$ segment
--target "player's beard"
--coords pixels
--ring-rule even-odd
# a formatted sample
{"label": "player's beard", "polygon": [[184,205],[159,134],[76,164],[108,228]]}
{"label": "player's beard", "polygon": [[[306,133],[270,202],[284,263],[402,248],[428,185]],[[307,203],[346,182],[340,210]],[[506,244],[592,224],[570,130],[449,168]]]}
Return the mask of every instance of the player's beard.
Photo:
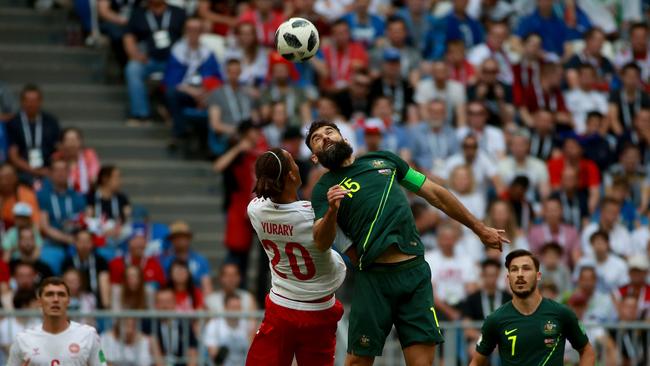
{"label": "player's beard", "polygon": [[536,289],[537,285],[537,279],[535,279],[529,288],[522,290],[517,290],[516,287],[511,285],[511,288],[513,295],[520,299],[524,299],[528,298],[531,294],[533,294]]}
{"label": "player's beard", "polygon": [[332,145],[325,149],[316,153],[318,160],[322,166],[330,170],[335,170],[341,167],[344,162],[351,157],[353,151],[351,147],[346,141],[342,140],[337,142],[333,142]]}

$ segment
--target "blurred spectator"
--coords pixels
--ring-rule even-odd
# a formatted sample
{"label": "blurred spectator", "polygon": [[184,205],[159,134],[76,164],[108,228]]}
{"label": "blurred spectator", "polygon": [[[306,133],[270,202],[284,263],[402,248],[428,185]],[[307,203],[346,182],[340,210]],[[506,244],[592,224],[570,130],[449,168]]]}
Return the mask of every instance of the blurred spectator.
{"label": "blurred spectator", "polygon": [[537,0],[537,6],[534,12],[527,16],[520,18],[515,34],[522,39],[531,33],[535,33],[539,34],[542,40],[542,46],[545,51],[555,54],[558,57],[562,57],[565,53],[565,44],[569,39],[569,30],[565,21],[556,15],[553,8],[554,4],[554,0]]}
{"label": "blurred spectator", "polygon": [[25,203],[31,207],[31,219],[33,223],[39,223],[40,213],[38,204],[35,193],[27,186],[19,184],[16,169],[10,165],[6,163],[0,165],[0,203],[2,224],[4,228],[9,228],[15,224],[15,217],[13,211],[15,205],[19,202]]}
{"label": "blurred spectator", "polygon": [[370,86],[370,101],[373,106],[377,98],[382,97],[389,97],[392,102],[393,118],[396,122],[409,123],[409,111],[412,107],[414,102],[414,91],[406,79],[402,76],[401,69],[401,55],[399,50],[391,48],[385,48],[383,56],[382,71],[379,77],[372,82]]}
{"label": "blurred spectator", "polygon": [[510,56],[504,46],[509,36],[509,28],[507,24],[503,22],[494,22],[489,25],[487,36],[485,42],[477,45],[470,50],[467,58],[470,63],[476,68],[482,65],[487,59],[493,59],[498,62],[499,73],[497,76],[498,81],[506,85],[512,86],[514,81],[513,70],[511,64]]}
{"label": "blurred spectator", "polygon": [[[238,24],[235,30],[235,42],[232,46],[230,53],[226,53],[226,60],[236,59],[240,61],[241,71],[238,75],[239,82],[242,86],[258,88],[265,80],[268,74],[269,50],[258,41],[256,34],[256,28],[254,24],[249,22],[243,22]],[[230,83],[234,82],[229,73],[225,76]]]}
{"label": "blurred spectator", "polygon": [[618,135],[622,135],[625,131],[631,131],[634,127],[634,120],[638,112],[643,108],[650,108],[650,95],[642,89],[641,68],[635,63],[629,63],[622,67],[621,74],[622,87],[621,90],[611,91],[609,98],[609,117],[611,121],[611,130]]}
{"label": "blurred spectator", "polygon": [[453,39],[462,39],[465,45],[468,49],[483,42],[484,38],[484,29],[480,22],[468,15],[466,11],[468,0],[452,0],[452,11],[447,15],[438,21],[444,37],[443,46],[445,41]]}
{"label": "blurred spectator", "polygon": [[126,281],[126,268],[134,266],[139,268],[143,277],[142,281],[148,286],[154,288],[160,288],[166,284],[166,280],[165,273],[158,258],[151,256],[146,256],[145,250],[147,244],[146,231],[143,226],[135,226],[128,242],[128,251],[123,256],[119,256],[113,259],[109,262],[110,278],[113,289]]}
{"label": "blurred spectator", "polygon": [[374,44],[379,38],[383,36],[386,25],[383,19],[378,15],[370,12],[369,8],[371,1],[369,0],[357,0],[351,3],[351,11],[343,15],[342,19],[346,21],[350,28],[351,35],[353,40],[361,43],[368,48]]}
{"label": "blurred spectator", "polygon": [[[432,48],[436,46],[443,47],[444,51],[444,44],[440,45],[434,44],[429,45],[427,41],[427,37],[433,30],[432,28],[435,22],[435,20],[430,11],[429,4],[426,2],[418,0],[405,0],[403,6],[396,11],[396,15],[404,19],[407,26],[409,37],[414,46],[421,51],[424,52],[426,48]],[[440,57],[439,56],[443,54],[440,51],[438,55],[429,55],[424,53],[428,59]]]}
{"label": "blurred spectator", "polygon": [[229,296],[236,296],[240,299],[241,307],[241,311],[248,312],[256,311],[257,307],[255,300],[252,294],[248,291],[240,288],[242,278],[237,264],[225,262],[221,267],[219,274],[219,289],[208,295],[205,300],[205,304],[208,310],[212,312],[221,312],[225,311],[226,298]]}
{"label": "blurred spectator", "polygon": [[437,240],[438,248],[425,254],[425,258],[431,267],[435,306],[440,312],[441,318],[447,320],[458,320],[462,317],[459,308],[460,303],[466,298],[467,294],[476,291],[478,287],[479,274],[475,264],[469,258],[459,251],[454,250],[460,236],[460,229],[450,222],[441,224],[437,227]]}
{"label": "blurred spectator", "polygon": [[69,166],[69,172],[68,183],[71,188],[80,193],[86,194],[95,183],[101,166],[98,156],[93,148],[85,147],[83,143],[83,135],[81,130],[75,127],[64,128],[61,134],[61,139],[58,151],[54,153],[52,160],[62,159],[67,162]]}
{"label": "blurred spectator", "polygon": [[7,123],[7,135],[10,142],[9,151],[9,161],[17,168],[20,173],[26,175],[22,178],[30,182],[32,178],[45,176],[50,163],[50,158],[56,147],[60,133],[58,120],[53,115],[42,111],[43,96],[39,86],[32,84],[26,84],[20,94],[21,106],[19,113]]}
{"label": "blurred spectator", "polygon": [[[68,305],[68,310],[71,311],[84,313],[93,312],[97,309],[97,298],[91,293],[85,291],[82,283],[82,279],[80,271],[74,268],[69,268],[63,273],[62,277],[70,292],[70,301]],[[81,318],[75,317],[77,318],[73,320],[93,326],[95,325],[95,319],[91,317]]]}
{"label": "blurred spectator", "polygon": [[568,112],[561,86],[562,80],[562,71],[560,65],[553,63],[542,63],[539,79],[539,83],[533,82],[523,91],[523,96],[519,111],[523,121],[527,126],[534,122],[534,118],[530,116],[541,109],[548,109],[552,114],[553,120],[557,122],[562,129],[572,129],[573,125],[571,116]]}
{"label": "blurred spectator", "polygon": [[509,203],[513,211],[517,224],[524,232],[528,230],[530,225],[535,219],[535,214],[532,203],[526,198],[526,194],[530,189],[530,180],[525,176],[516,176],[509,185],[507,191],[502,193],[499,195]]}
{"label": "blurred spectator", "polygon": [[392,16],[387,19],[386,32],[386,41],[382,44],[377,44],[372,50],[370,54],[370,67],[374,76],[380,76],[381,66],[385,60],[385,50],[389,49],[393,49],[399,52],[400,56],[400,73],[403,80],[409,80],[413,86],[413,81],[417,80],[421,61],[421,54],[418,49],[409,44],[407,25],[403,18],[396,16]]}
{"label": "blurred spectator", "polygon": [[577,170],[578,184],[578,189],[585,190],[588,192],[588,204],[589,212],[593,212],[596,208],[600,197],[600,172],[594,162],[583,157],[583,149],[579,142],[575,136],[570,136],[565,138],[563,144],[562,153],[560,156],[550,159],[547,163],[551,186],[555,189],[560,188],[562,181],[562,177],[565,167],[570,166]]}
{"label": "blurred spectator", "polygon": [[[245,320],[237,318],[226,318],[220,317],[211,320],[206,326],[203,337],[203,342],[206,347],[211,360],[217,365],[230,366],[244,365],[252,333],[248,323]],[[243,312],[242,301],[238,294],[230,294],[225,297],[225,310],[229,312]]]}
{"label": "blurred spectator", "polygon": [[362,44],[352,41],[349,26],[346,21],[341,19],[336,21],[332,24],[332,43],[321,46],[323,57],[326,63],[328,71],[328,78],[324,81],[325,89],[330,91],[335,92],[348,87],[354,70],[368,67],[369,58],[367,53]]}
{"label": "blurred spectator", "polygon": [[369,116],[371,111],[371,106],[369,98],[371,80],[365,72],[354,72],[351,77],[350,83],[348,88],[340,90],[339,92],[332,94],[333,97],[339,107],[341,114],[348,120],[355,120],[359,118],[364,118]]}
{"label": "blurred spectator", "polygon": [[471,63],[467,61],[465,53],[466,49],[463,40],[449,40],[446,47],[446,51],[444,59],[448,66],[451,80],[459,82],[466,87],[475,83],[476,79],[475,70]]}
{"label": "blurred spectator", "polygon": [[110,283],[108,263],[102,256],[97,254],[93,242],[93,237],[89,231],[82,229],[75,234],[75,252],[67,257],[63,263],[62,267],[64,272],[71,268],[78,270],[82,277],[83,291],[92,293],[97,298],[97,307],[100,309],[107,309],[110,305]]}
{"label": "blurred spectator", "polygon": [[484,24],[492,22],[504,22],[504,24],[509,24],[509,18],[514,15],[516,9],[515,6],[506,0],[486,0],[484,1],[470,1],[467,8],[467,11],[469,15],[479,20]]}
{"label": "blurred spectator", "polygon": [[546,109],[539,109],[532,115],[532,126],[530,140],[530,154],[544,161],[548,160],[552,155],[553,151],[560,145],[555,133],[555,125],[554,116],[552,112]]}
{"label": "blurred spectator", "polygon": [[141,0],[135,0],[127,1],[121,0],[98,0],[97,5],[97,13],[99,20],[99,28],[101,32],[109,38],[112,52],[121,66],[125,65],[127,61],[127,57],[124,49],[123,40],[130,17],[134,10],[141,6]]}
{"label": "blurred spectator", "polygon": [[542,246],[537,255],[540,257],[540,272],[542,272],[544,277],[544,282],[549,282],[554,285],[558,293],[564,293],[571,289],[571,274],[568,265],[563,260],[565,249],[558,243],[553,241],[549,241]]}
{"label": "blurred spectator", "polygon": [[11,271],[11,285],[13,292],[6,293],[7,297],[3,298],[3,308],[10,309],[12,308],[12,303],[13,295],[22,290],[30,291],[35,293],[37,288],[42,280],[35,268],[31,263],[23,262],[16,262],[13,271]]}
{"label": "blurred spectator", "polygon": [[480,66],[477,82],[468,88],[467,94],[468,100],[482,102],[489,113],[488,124],[501,127],[505,127],[514,122],[514,108],[512,104],[512,87],[498,80],[497,76],[499,73],[499,65],[496,59],[492,58],[487,58]]}
{"label": "blurred spectator", "polygon": [[602,55],[602,49],[606,39],[605,33],[600,28],[592,28],[584,34],[585,45],[582,51],[573,55],[564,66],[566,70],[566,81],[570,89],[579,88],[580,83],[579,70],[582,65],[590,65],[594,67],[597,74],[595,84],[596,89],[603,91],[609,90],[609,86],[616,76],[616,72],[612,64],[607,57]]}
{"label": "blurred spectator", "polygon": [[469,135],[475,136],[477,140],[479,149],[489,157],[492,161],[497,162],[504,158],[506,153],[506,148],[504,135],[501,129],[492,125],[487,125],[489,112],[484,103],[479,101],[470,101],[467,106],[468,123],[466,127],[461,127],[457,129],[458,139],[463,140]]}
{"label": "blurred spectator", "polygon": [[41,279],[45,279],[53,275],[52,269],[43,261],[41,259],[41,252],[36,243],[34,231],[31,227],[24,227],[17,230],[18,239],[17,246],[17,250],[13,257],[9,262],[9,266],[12,272],[14,271],[17,264],[20,263],[28,263],[32,265]]}
{"label": "blurred spectator", "polygon": [[125,50],[129,60],[125,70],[125,74],[130,104],[130,123],[138,123],[151,118],[151,113],[146,82],[153,74],[160,73],[164,71],[173,44],[181,37],[185,20],[185,13],[182,9],[169,5],[163,0],[149,0],[144,8],[135,8],[129,19],[123,41]]}
{"label": "blurred spectator", "polygon": [[204,308],[203,295],[199,287],[195,287],[189,267],[186,261],[179,259],[175,259],[171,264],[168,271],[168,287],[174,290],[176,302],[175,310],[181,312],[190,312],[194,310],[199,310]]}
{"label": "blurred spectator", "polygon": [[241,22],[248,22],[254,24],[257,39],[260,44],[267,47],[274,47],[274,38],[275,32],[285,19],[281,11],[274,9],[274,4],[272,0],[253,0],[251,3],[252,6],[240,15],[238,21]]}
{"label": "blurred spectator", "polygon": [[[523,45],[520,62],[512,66],[513,80],[513,101],[516,107],[520,107],[525,103],[524,98],[526,91],[532,87],[540,88],[541,77],[541,68],[545,61],[543,50],[541,48],[541,39],[538,33],[529,33],[523,40]],[[526,125],[531,125],[530,114],[526,116],[521,116],[525,121]]]}
{"label": "blurred spectator", "polygon": [[[32,210],[30,206],[23,202],[18,202],[13,206],[14,222],[14,226],[4,232],[2,239],[3,259],[8,262],[13,257],[21,256],[20,249],[20,231],[25,229],[31,232],[31,240],[35,250],[38,252],[43,245],[43,240],[40,234],[38,226],[32,219]],[[14,253],[15,250],[19,253]],[[36,253],[37,258],[39,253]],[[29,255],[34,254],[30,252]]]}
{"label": "blurred spectator", "polygon": [[165,273],[169,273],[172,267],[172,263],[178,260],[184,261],[188,263],[192,279],[194,286],[201,289],[205,295],[212,293],[212,286],[210,276],[210,267],[208,261],[200,254],[190,249],[193,235],[189,225],[183,221],[175,221],[170,226],[170,231],[167,239],[172,243],[172,247],[170,253],[161,258],[161,262]]}
{"label": "blurred spectator", "polygon": [[116,166],[110,165],[103,165],[98,174],[97,184],[94,190],[89,192],[86,197],[86,221],[90,223],[89,227],[94,234],[104,237],[108,239],[110,244],[116,244],[110,242],[119,240],[122,234],[122,227],[129,221],[131,214],[131,207],[127,196],[121,192],[121,172]]}
{"label": "blurred spectator", "polygon": [[551,197],[559,199],[562,204],[563,220],[566,223],[573,226],[578,229],[582,228],[583,222],[587,220],[589,216],[588,199],[587,191],[578,187],[579,181],[578,170],[570,166],[566,166],[562,172],[560,189],[554,192]]}
{"label": "blurred spectator", "polygon": [[585,133],[580,138],[582,145],[590,147],[584,152],[586,158],[593,161],[598,167],[601,172],[605,172],[616,159],[616,143],[615,138],[607,133],[608,125],[604,115],[596,111],[587,112]]}
{"label": "blurred spectator", "polygon": [[421,116],[425,119],[430,117],[428,107],[429,103],[437,99],[444,101],[447,107],[445,120],[450,122],[454,127],[463,127],[467,124],[466,103],[467,98],[465,89],[461,83],[450,79],[449,74],[449,68],[446,63],[439,61],[434,61],[431,68],[431,78],[424,78],[418,81],[413,99],[420,107]]}
{"label": "blurred spectator", "polygon": [[[0,81],[0,122],[5,122],[11,120],[14,116],[17,111],[17,104],[13,93],[6,83]],[[2,136],[5,138],[7,136]]]}
{"label": "blurred spectator", "polygon": [[262,93],[260,98],[261,112],[261,119],[268,120],[271,114],[271,104],[274,102],[285,101],[289,118],[291,124],[299,126],[311,120],[311,116],[307,96],[304,91],[294,83],[298,78],[297,70],[293,63],[285,59],[278,52],[272,52],[269,56],[269,83]]}
{"label": "blurred spectator", "polygon": [[[316,11],[316,6],[320,1],[308,0],[293,0],[292,4],[292,12],[289,18],[298,17],[306,19],[312,22],[318,31],[321,38],[329,37],[330,33],[330,23],[327,18],[332,15],[330,14],[323,15]],[[288,11],[290,7],[286,7],[284,12]],[[334,2],[328,2],[331,4]],[[372,7],[370,11],[373,11]]]}
{"label": "blurred spectator", "polygon": [[631,62],[633,62],[637,64],[641,71],[641,78],[647,85],[647,81],[650,77],[650,40],[649,36],[650,34],[648,26],[646,23],[641,22],[639,23],[632,24],[629,30],[629,46],[619,51],[615,58],[615,63],[618,68],[623,68],[623,66]]}
{"label": "blurred spectator", "polygon": [[591,236],[598,231],[602,231],[607,234],[611,247],[612,252],[623,257],[627,257],[638,252],[640,248],[635,248],[631,246],[630,232],[620,223],[620,214],[621,206],[620,202],[610,197],[605,197],[602,201],[600,207],[600,216],[598,222],[592,222],[583,229],[581,236],[583,253],[588,256],[592,256],[593,252],[591,248]]}
{"label": "blurred spectator", "polygon": [[[630,198],[631,197],[629,184],[626,178],[617,177],[610,185],[606,186],[606,195],[616,200],[621,204],[620,221],[623,226],[631,232],[635,229],[639,222],[639,216],[637,213],[637,209]],[[633,247],[636,252],[643,252],[645,248],[645,245],[638,247],[634,247],[632,243],[630,246]],[[600,212],[595,212],[593,216],[597,217]]]}
{"label": "blurred spectator", "polygon": [[610,186],[617,179],[623,179],[630,185],[630,195],[636,209],[637,208],[642,212],[647,210],[650,197],[650,175],[647,167],[642,164],[640,151],[638,147],[633,145],[625,145],[619,155],[619,162],[611,166],[605,176],[605,186]]}
{"label": "blurred spectator", "polygon": [[[156,364],[163,364],[197,366],[198,352],[197,353],[198,342],[192,326],[188,320],[183,320],[162,318],[158,321],[155,320],[151,335],[153,340],[156,344],[156,348],[160,350],[160,355],[156,361]],[[165,288],[158,291],[155,298],[156,310],[162,312],[174,312],[176,308],[176,303],[174,291],[169,288]],[[172,360],[184,357],[188,360],[187,363],[172,362]]]}
{"label": "blurred spectator", "polygon": [[[489,204],[486,217],[484,221],[488,226],[493,227],[497,229],[504,230],[511,243],[509,246],[511,250],[518,249],[529,249],[529,245],[523,231],[519,228],[512,206],[507,201],[499,200],[495,200]],[[505,250],[502,254],[504,258],[510,250]]]}
{"label": "blurred spectator", "polygon": [[448,180],[451,172],[456,166],[463,165],[467,165],[471,166],[476,184],[477,190],[485,193],[490,186],[494,186],[497,192],[503,190],[502,184],[498,176],[495,164],[491,158],[484,152],[479,149],[479,143],[477,138],[473,134],[468,134],[462,141],[461,148],[461,152],[453,155],[446,160],[444,169],[433,172],[443,181]]}
{"label": "blurred spectator", "polygon": [[601,323],[614,322],[617,318],[617,313],[610,294],[601,292],[597,287],[598,277],[593,262],[586,261],[582,264],[579,264],[574,272],[574,279],[576,279],[576,287],[573,293],[579,293],[586,297],[587,305],[583,317],[577,314],[582,321],[592,321]]}
{"label": "blurred spectator", "polygon": [[115,311],[124,310],[145,310],[153,307],[153,296],[155,289],[149,287],[145,287],[144,275],[139,266],[129,265],[124,271],[123,281],[116,285],[113,285],[111,295],[111,309]]}
{"label": "blurred spectator", "polygon": [[586,129],[587,114],[592,111],[597,111],[604,115],[607,115],[608,104],[607,97],[605,93],[596,89],[596,69],[590,64],[581,64],[578,69],[578,83],[577,87],[572,89],[565,93],[566,104],[568,109],[572,114],[574,125],[574,131],[579,134],[583,134]]}
{"label": "blurred spectator", "polygon": [[610,293],[629,282],[627,263],[617,255],[612,253],[609,237],[605,231],[597,231],[589,237],[592,250],[592,254],[587,255],[580,261],[593,261],[598,278],[597,286],[599,290],[605,293]]}
{"label": "blurred spectator", "polygon": [[650,109],[641,109],[636,115],[634,121],[634,127],[631,131],[626,131],[623,137],[620,139],[619,146],[622,147],[628,144],[632,144],[638,147],[641,153],[641,159],[644,164],[650,164]]}
{"label": "blurred spectator", "polygon": [[427,117],[417,125],[410,127],[410,142],[412,154],[412,159],[417,167],[425,172],[431,172],[438,171],[443,168],[446,160],[460,150],[460,144],[447,118],[447,106],[446,102],[440,99],[435,99],[427,105],[428,110]]}
{"label": "blurred spectator", "polygon": [[[649,350],[644,346],[648,340],[648,333],[638,329],[628,329],[624,330],[618,329],[610,331],[610,336],[617,340],[617,344],[620,344],[620,354],[622,358],[623,365],[644,365]],[[622,298],[618,308],[619,320],[623,322],[636,322],[643,319],[639,317],[637,310],[639,301],[635,295],[627,295]]]}
{"label": "blurred spectator", "polygon": [[169,59],[166,66],[163,83],[166,88],[166,102],[173,120],[173,137],[171,145],[175,147],[180,139],[186,137],[186,129],[184,115],[184,108],[196,107],[202,109],[206,108],[206,99],[210,91],[219,85],[221,77],[220,67],[214,54],[209,48],[201,44],[199,40],[202,32],[202,24],[198,18],[190,18],[185,22],[183,37],[172,46]]}
{"label": "blurred spectator", "polygon": [[60,159],[55,159],[52,163],[48,187],[43,189],[37,193],[38,200],[41,211],[40,223],[41,229],[45,236],[52,244],[61,245],[70,245],[74,243],[74,238],[73,234],[74,230],[78,228],[80,222],[79,217],[84,211],[86,202],[84,197],[68,186],[69,172],[69,166],[67,162]]}
{"label": "blurred spectator", "polygon": [[[0,347],[5,354],[9,355],[9,348],[16,338],[16,335],[27,329],[40,324],[40,319],[36,318],[22,317],[5,317],[0,322]],[[21,289],[16,292],[13,298],[13,310],[27,310],[31,309],[35,310],[40,307],[34,290]]]}
{"label": "blurred spectator", "polygon": [[106,331],[100,336],[102,349],[106,356],[106,361],[112,365],[152,365],[158,351],[151,341],[149,337],[141,333],[138,329],[138,321],[133,318],[123,318],[115,321],[112,329]]}
{"label": "blurred spectator", "polygon": [[519,130],[511,137],[510,144],[510,154],[506,157],[498,162],[498,170],[501,180],[505,184],[509,184],[518,176],[526,176],[529,180],[531,187],[527,193],[527,198],[531,201],[538,201],[547,197],[550,193],[550,189],[548,171],[544,162],[539,158],[529,155],[530,147],[530,135],[524,130]]}
{"label": "blurred spectator", "polygon": [[634,320],[641,319],[648,316],[650,311],[650,282],[647,277],[650,266],[648,258],[645,254],[631,256],[627,261],[629,272],[629,282],[623,286],[619,287],[614,293],[615,299],[620,302],[627,297],[632,297],[637,300],[637,306],[634,310]]}
{"label": "blurred spectator", "polygon": [[404,160],[409,161],[411,158],[409,138],[406,128],[395,119],[392,106],[391,99],[386,96],[380,96],[373,101],[372,118],[368,118],[362,121],[357,131],[356,138],[358,143],[357,149],[357,153],[383,150],[391,151],[401,156]]}
{"label": "blurred spectator", "polygon": [[281,143],[282,136],[289,126],[289,116],[287,112],[287,107],[284,101],[275,101],[271,105],[269,124],[264,127],[263,130],[264,135],[267,142],[270,147],[278,147]]}
{"label": "blurred spectator", "polygon": [[545,200],[543,204],[542,215],[542,222],[531,227],[528,234],[528,240],[531,251],[537,255],[541,254],[541,250],[547,243],[552,242],[556,243],[562,248],[562,259],[566,266],[573,267],[582,255],[580,238],[575,226],[563,222],[563,208],[562,201],[556,197],[552,197]]}
{"label": "blurred spectator", "polygon": [[234,15],[234,8],[232,4],[226,3],[216,0],[200,0],[198,3],[197,15],[207,24],[212,33],[222,36],[226,36],[231,28],[235,27],[237,23],[237,19]]}
{"label": "blurred spectator", "polygon": [[476,190],[475,183],[473,176],[471,167],[463,165],[454,168],[451,173],[449,181],[449,189],[477,219],[481,220],[485,217],[487,202],[484,194]]}

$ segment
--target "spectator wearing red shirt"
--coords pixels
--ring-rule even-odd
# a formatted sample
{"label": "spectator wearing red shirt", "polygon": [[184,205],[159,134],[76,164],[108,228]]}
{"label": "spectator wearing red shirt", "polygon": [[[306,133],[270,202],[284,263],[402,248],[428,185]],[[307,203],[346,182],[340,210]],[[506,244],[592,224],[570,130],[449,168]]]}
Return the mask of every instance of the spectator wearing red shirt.
{"label": "spectator wearing red shirt", "polygon": [[12,293],[10,288],[9,283],[11,277],[10,270],[8,264],[4,260],[0,259],[0,304],[3,308],[8,309],[6,308],[11,308]]}
{"label": "spectator wearing red shirt", "polygon": [[109,262],[110,280],[112,287],[120,285],[125,280],[125,271],[128,266],[137,266],[142,270],[144,282],[148,284],[161,287],[165,285],[166,278],[161,264],[156,257],[145,257],[145,250],[147,243],[146,237],[147,233],[144,227],[140,226],[135,226],[131,237],[128,242],[128,252],[122,256],[115,258]]}
{"label": "spectator wearing red shirt", "polygon": [[614,298],[619,302],[627,296],[634,296],[638,301],[637,316],[650,315],[650,284],[647,280],[648,271],[650,267],[647,256],[640,254],[631,257],[627,260],[628,264],[630,283],[621,287],[616,291],[614,291]]}
{"label": "spectator wearing red shirt", "polygon": [[541,67],[544,62],[544,53],[541,46],[542,42],[540,35],[536,33],[531,33],[524,38],[523,50],[520,62],[512,66],[513,80],[513,98],[515,106],[520,106],[524,104],[524,94],[532,84],[540,84],[540,77]]}
{"label": "spectator wearing red shirt", "polygon": [[347,87],[350,81],[352,73],[355,69],[366,68],[369,62],[369,57],[362,44],[351,40],[350,29],[346,21],[342,20],[338,20],[332,24],[332,44],[323,46],[323,56],[327,66],[329,78],[325,81],[325,88],[331,91],[338,91]]}
{"label": "spectator wearing red shirt", "polygon": [[453,39],[448,41],[445,56],[445,60],[449,66],[450,80],[459,82],[465,86],[473,85],[476,80],[476,74],[474,66],[466,59],[466,48],[463,40],[459,39]]}
{"label": "spectator wearing red shirt", "polygon": [[69,127],[62,131],[59,148],[53,155],[52,160],[61,159],[67,162],[70,168],[68,182],[75,191],[84,194],[88,193],[95,182],[96,182],[101,165],[95,150],[84,146],[82,133],[80,129],[73,127]]}
{"label": "spectator wearing red shirt", "polygon": [[260,43],[268,47],[272,47],[274,43],[274,38],[275,32],[285,19],[282,12],[273,9],[273,2],[270,0],[253,0],[253,7],[242,13],[239,18],[239,22],[249,22],[255,25],[257,38]]}
{"label": "spectator wearing red shirt", "polygon": [[600,196],[600,185],[601,181],[599,169],[593,161],[583,158],[583,152],[582,147],[575,136],[570,136],[565,139],[561,156],[549,160],[547,164],[549,172],[550,183],[553,189],[558,189],[561,183],[562,175],[565,166],[572,166],[578,170],[578,188],[588,190],[589,197],[588,202],[589,212],[593,213],[598,204]]}
{"label": "spectator wearing red shirt", "polygon": [[194,286],[188,263],[180,259],[176,259],[172,263],[169,269],[168,278],[169,276],[168,287],[174,291],[176,302],[176,311],[187,312],[204,308],[204,299],[203,294],[199,287]]}
{"label": "spectator wearing red shirt", "polygon": [[530,83],[529,87],[524,90],[523,97],[519,102],[519,111],[525,124],[529,125],[532,120],[532,116],[538,109],[548,109],[553,113],[557,122],[562,125],[571,128],[572,124],[571,117],[565,104],[565,100],[561,90],[562,78],[562,70],[559,64],[547,63],[541,66],[539,83]]}

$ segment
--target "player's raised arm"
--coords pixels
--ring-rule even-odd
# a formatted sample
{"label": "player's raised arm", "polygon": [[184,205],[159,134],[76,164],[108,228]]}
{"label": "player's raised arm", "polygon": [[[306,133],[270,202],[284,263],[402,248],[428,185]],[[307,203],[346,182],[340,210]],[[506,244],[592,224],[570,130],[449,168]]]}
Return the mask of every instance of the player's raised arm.
{"label": "player's raised arm", "polygon": [[511,243],[505,236],[505,231],[492,228],[487,226],[479,220],[451,193],[446,189],[428,179],[426,179],[419,189],[415,193],[427,200],[432,205],[443,211],[450,217],[458,221],[472,230],[487,247],[494,248],[501,250],[503,242]]}
{"label": "player's raised arm", "polygon": [[337,231],[336,229],[337,215],[341,200],[344,198],[348,191],[338,185],[335,185],[330,188],[327,193],[327,199],[329,206],[324,216],[316,221],[313,229],[315,246],[320,250],[325,250],[329,249],[335,240]]}

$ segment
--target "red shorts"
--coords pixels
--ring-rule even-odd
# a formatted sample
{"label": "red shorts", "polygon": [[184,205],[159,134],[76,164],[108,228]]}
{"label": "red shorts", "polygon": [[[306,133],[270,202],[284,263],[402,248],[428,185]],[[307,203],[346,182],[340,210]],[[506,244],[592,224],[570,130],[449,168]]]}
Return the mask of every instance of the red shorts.
{"label": "red shorts", "polygon": [[343,306],[337,299],[335,305],[328,309],[319,311],[306,311],[290,309],[273,303],[267,295],[265,303],[266,309],[264,318],[248,352],[246,366],[291,366],[295,354],[298,365],[313,366],[329,366],[334,364],[334,356],[336,344],[336,337],[337,323],[343,315]]}

